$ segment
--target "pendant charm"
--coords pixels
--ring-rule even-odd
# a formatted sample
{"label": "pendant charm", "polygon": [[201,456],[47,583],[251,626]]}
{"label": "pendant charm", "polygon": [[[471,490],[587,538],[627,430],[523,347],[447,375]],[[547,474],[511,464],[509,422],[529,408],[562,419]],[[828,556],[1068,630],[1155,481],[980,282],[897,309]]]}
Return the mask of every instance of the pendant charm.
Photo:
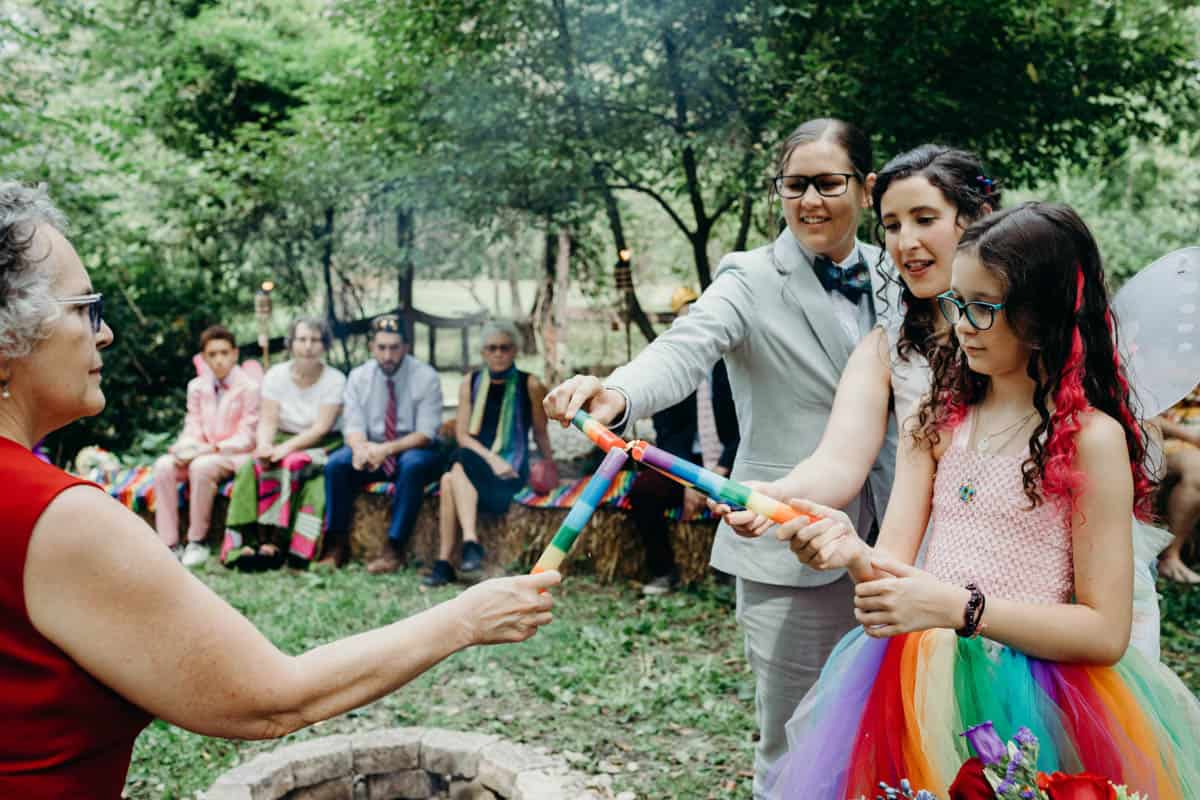
{"label": "pendant charm", "polygon": [[962,483],[958,489],[958,499],[964,504],[969,504],[973,502],[977,495],[977,491],[971,480]]}
{"label": "pendant charm", "polygon": [[986,435],[981,438],[977,444],[977,451],[981,453],[987,453],[990,447],[990,435]]}

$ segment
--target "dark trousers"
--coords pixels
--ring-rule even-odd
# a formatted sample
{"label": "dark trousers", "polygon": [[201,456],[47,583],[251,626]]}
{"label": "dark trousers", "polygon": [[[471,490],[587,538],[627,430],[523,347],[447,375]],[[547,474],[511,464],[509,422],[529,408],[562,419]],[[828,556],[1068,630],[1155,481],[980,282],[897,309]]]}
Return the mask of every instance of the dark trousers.
{"label": "dark trousers", "polygon": [[671,508],[681,506],[683,501],[684,486],[649,468],[640,471],[630,490],[629,498],[634,525],[646,549],[646,566],[652,577],[673,576],[676,568],[669,533],[668,522],[663,513]]}
{"label": "dark trousers", "polygon": [[[391,519],[388,532],[389,541],[397,548],[402,547],[411,532],[422,500],[425,486],[433,479],[438,460],[438,451],[433,447],[408,449],[397,456],[397,469],[392,479],[394,486]],[[367,483],[388,480],[382,469],[371,471],[353,469],[351,448],[346,445],[331,455],[325,467],[326,505],[326,531],[336,536],[343,536],[349,530],[354,499],[358,491]]]}

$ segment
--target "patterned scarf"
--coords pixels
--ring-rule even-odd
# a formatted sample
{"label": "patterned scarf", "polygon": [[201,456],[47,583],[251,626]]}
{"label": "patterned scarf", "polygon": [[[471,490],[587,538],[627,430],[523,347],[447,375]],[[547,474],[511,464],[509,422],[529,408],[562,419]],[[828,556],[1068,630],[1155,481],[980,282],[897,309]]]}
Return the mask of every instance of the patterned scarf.
{"label": "patterned scarf", "polygon": [[503,372],[494,374],[485,368],[475,374],[472,386],[472,405],[469,429],[471,435],[478,436],[481,431],[489,393],[499,389],[492,381],[504,379],[501,407],[494,438],[489,450],[499,455],[515,467],[518,473],[522,472],[528,449],[528,421],[523,419],[518,399],[520,374],[514,365]]}

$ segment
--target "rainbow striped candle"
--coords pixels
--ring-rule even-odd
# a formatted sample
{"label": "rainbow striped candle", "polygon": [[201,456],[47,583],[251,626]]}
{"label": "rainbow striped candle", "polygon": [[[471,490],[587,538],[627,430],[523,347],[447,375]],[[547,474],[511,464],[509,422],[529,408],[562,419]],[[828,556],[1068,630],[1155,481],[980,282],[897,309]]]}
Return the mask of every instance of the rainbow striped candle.
{"label": "rainbow striped candle", "polygon": [[744,507],[778,523],[784,523],[799,517],[806,517],[813,523],[819,518],[799,512],[790,506],[737,482],[719,475],[692,462],[678,457],[643,441],[636,441],[630,446],[634,459],[692,487],[718,502],[723,502],[735,507]]}
{"label": "rainbow striped candle", "polygon": [[[623,447],[611,447],[597,470],[585,486],[580,496],[572,506],[566,518],[532,570],[533,574],[559,568],[574,542],[594,512],[628,457]],[[614,439],[620,439],[610,433]]]}
{"label": "rainbow striped candle", "polygon": [[606,427],[598,422],[585,412],[580,409],[572,419],[572,424],[585,434],[588,438],[602,450],[607,453],[614,449],[624,450],[627,446],[626,442]]}

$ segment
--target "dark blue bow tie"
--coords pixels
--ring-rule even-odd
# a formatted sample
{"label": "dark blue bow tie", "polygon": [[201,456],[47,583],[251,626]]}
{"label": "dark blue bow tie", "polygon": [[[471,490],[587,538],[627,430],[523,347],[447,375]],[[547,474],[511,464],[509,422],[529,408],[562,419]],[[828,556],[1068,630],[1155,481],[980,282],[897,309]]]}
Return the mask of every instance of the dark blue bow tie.
{"label": "dark blue bow tie", "polygon": [[857,305],[861,297],[870,289],[870,280],[867,266],[861,258],[855,265],[844,268],[840,267],[828,257],[822,255],[815,258],[813,264],[814,271],[820,282],[827,292],[839,291],[852,303]]}

